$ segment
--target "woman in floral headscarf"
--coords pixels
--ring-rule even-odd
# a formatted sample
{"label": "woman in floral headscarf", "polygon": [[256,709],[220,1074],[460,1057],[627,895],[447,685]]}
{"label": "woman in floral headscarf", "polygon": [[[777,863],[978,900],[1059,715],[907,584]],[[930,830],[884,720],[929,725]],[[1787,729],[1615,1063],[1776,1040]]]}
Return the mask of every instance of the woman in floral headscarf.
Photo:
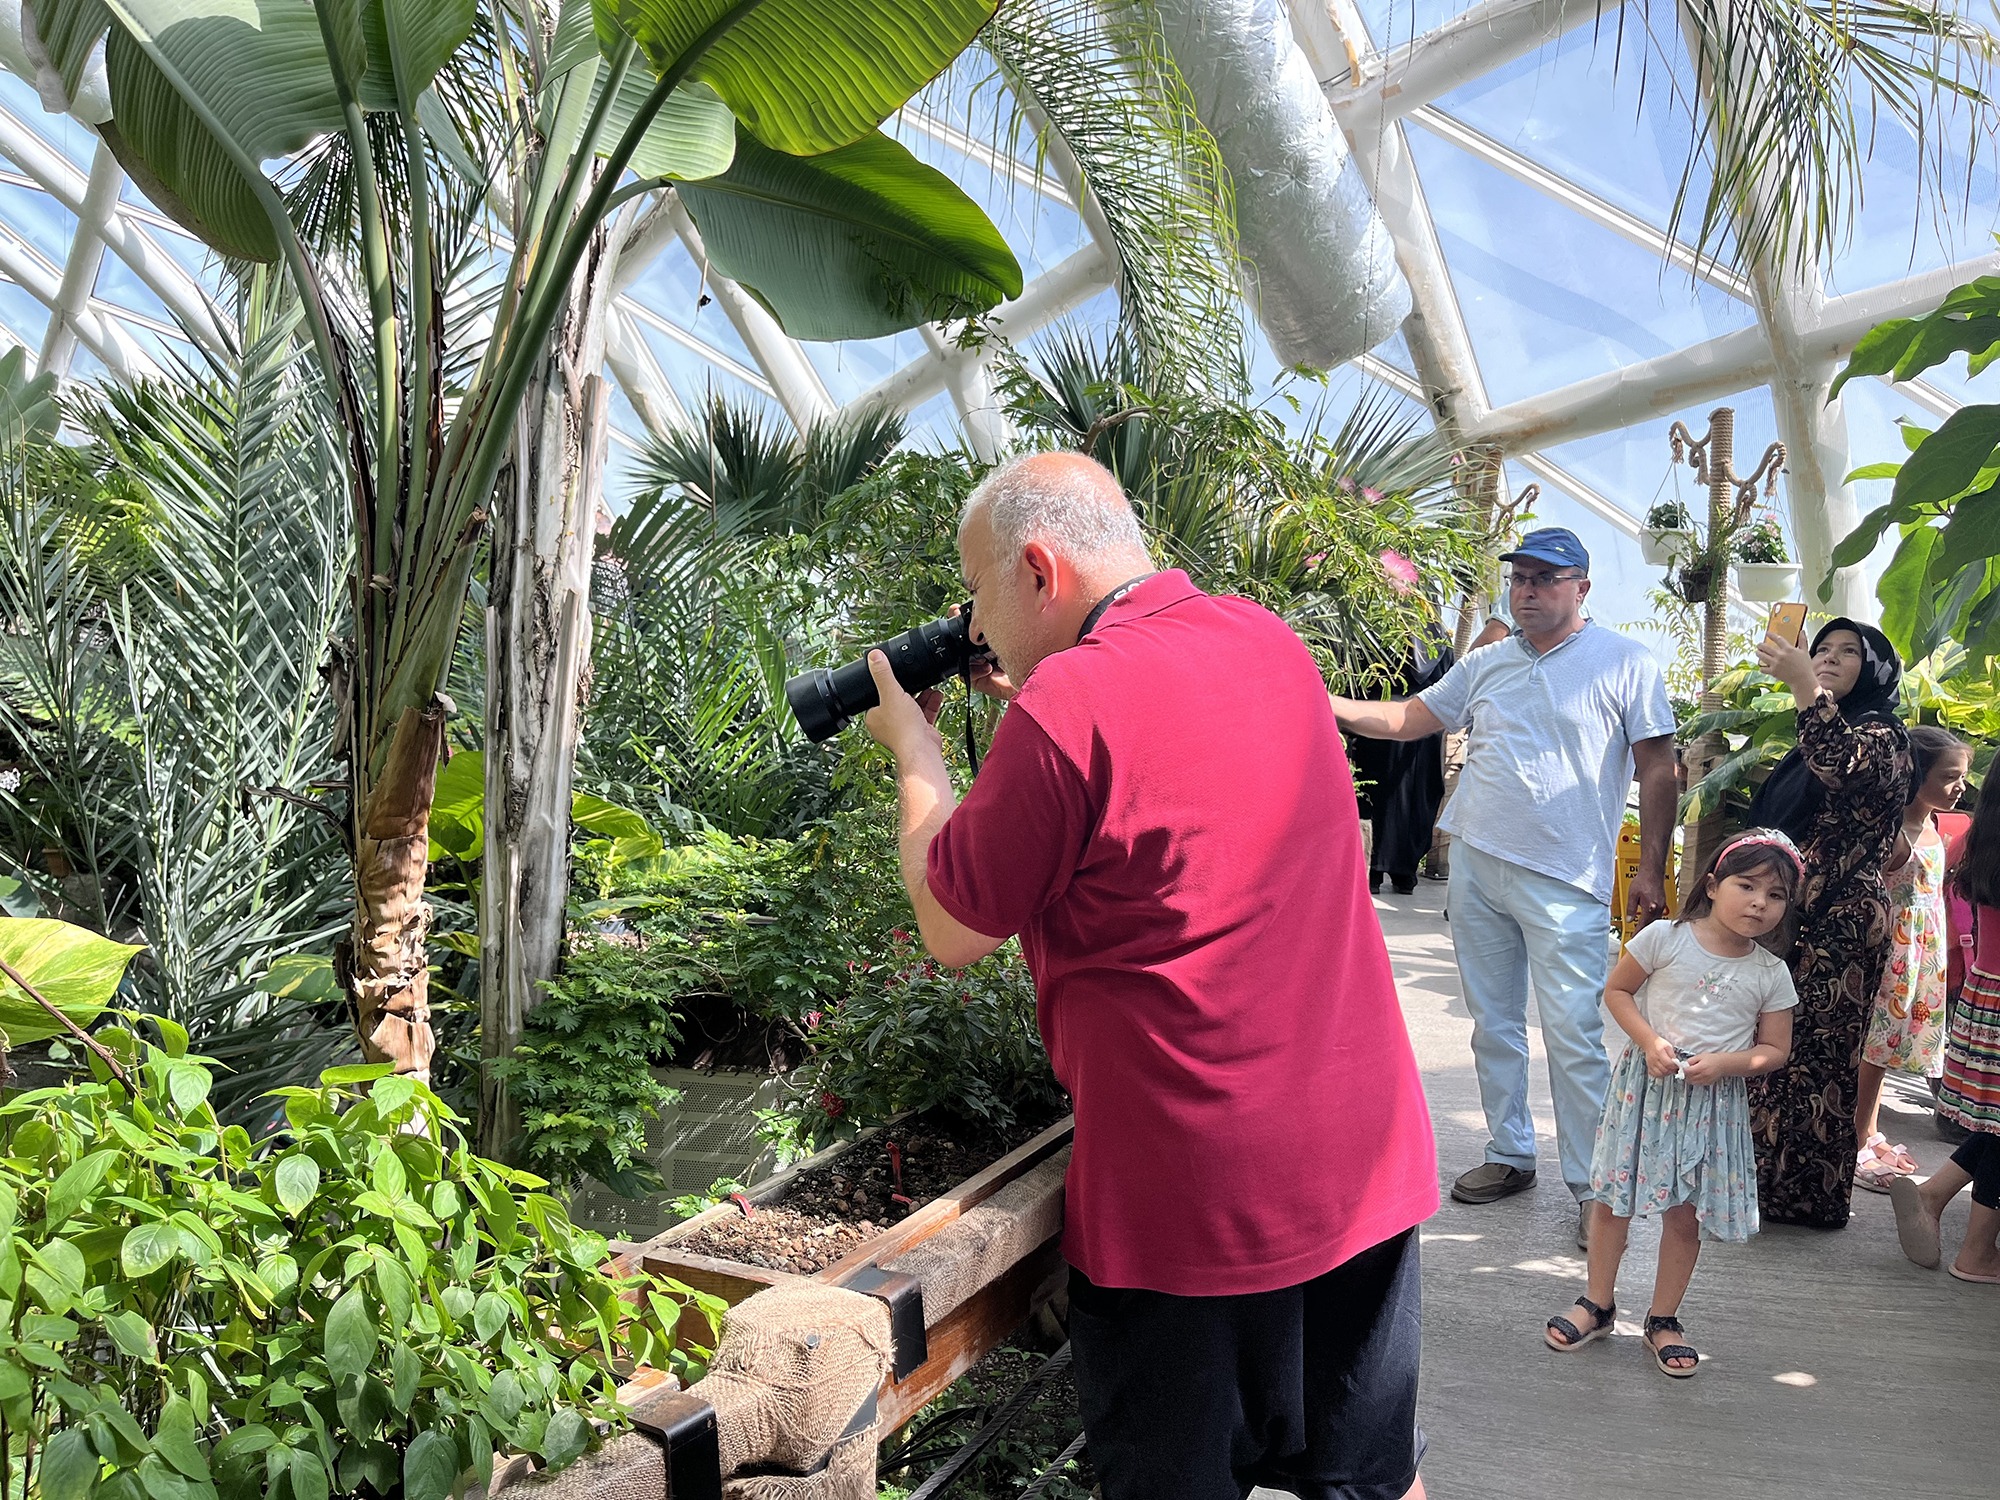
{"label": "woman in floral headscarf", "polygon": [[1803,851],[1807,869],[1791,966],[1798,998],[1790,1063],[1778,1073],[1750,1080],[1750,1101],[1762,1216],[1770,1221],[1828,1228],[1844,1227],[1849,1217],[1858,1142],[1855,1133],[1858,1072],[1866,1026],[1888,957],[1891,915],[1883,877],[1912,789],[1913,763],[1908,734],[1896,716],[1901,665],[1893,646],[1876,628],[1842,617],[1829,621],[1814,638],[1810,652],[1767,636],[1757,652],[1761,666],[1791,689],[1798,708],[1798,747],[1774,771],[1749,810],[1752,825],[1781,827]]}

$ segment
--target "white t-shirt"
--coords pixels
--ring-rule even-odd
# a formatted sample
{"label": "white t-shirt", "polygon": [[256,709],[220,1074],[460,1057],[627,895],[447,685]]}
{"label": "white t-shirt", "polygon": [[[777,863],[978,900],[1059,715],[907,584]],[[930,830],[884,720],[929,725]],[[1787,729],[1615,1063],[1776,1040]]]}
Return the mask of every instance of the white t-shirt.
{"label": "white t-shirt", "polygon": [[1613,893],[1615,849],[1634,775],[1633,744],[1673,734],[1676,727],[1660,668],[1648,647],[1604,626],[1588,623],[1547,652],[1537,654],[1520,633],[1467,653],[1440,682],[1417,696],[1449,731],[1471,725],[1464,768],[1436,826],[1491,855],[1571,884],[1608,905]]}
{"label": "white t-shirt", "polygon": [[1630,940],[1626,950],[1650,976],[1634,994],[1640,1010],[1654,1030],[1686,1055],[1747,1050],[1754,1042],[1759,1015],[1796,1006],[1798,1000],[1787,964],[1761,945],[1742,957],[1717,956],[1701,945],[1691,924],[1662,919],[1652,922]]}

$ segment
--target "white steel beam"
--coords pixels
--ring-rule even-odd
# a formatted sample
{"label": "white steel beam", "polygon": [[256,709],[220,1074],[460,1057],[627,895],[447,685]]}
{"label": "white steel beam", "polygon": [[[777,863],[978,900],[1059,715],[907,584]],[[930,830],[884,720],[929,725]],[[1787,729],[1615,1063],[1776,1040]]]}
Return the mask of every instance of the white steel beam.
{"label": "white steel beam", "polygon": [[1627,536],[1637,537],[1641,521],[1568,470],[1534,451],[1511,456],[1511,461],[1517,462],[1543,482],[1553,485],[1580,503],[1583,507]]}
{"label": "white steel beam", "polygon": [[[1112,284],[1112,262],[1095,242],[1083,247],[1025,287],[1021,297],[1001,305],[987,318],[987,325],[999,335],[1016,344]],[[861,395],[846,409],[855,410],[878,404],[906,412],[947,388],[953,367],[978,360],[976,353],[948,345],[941,349],[932,348]]]}
{"label": "white steel beam", "polygon": [[1746,328],[1595,376],[1493,410],[1466,433],[1471,441],[1494,444],[1509,456],[1619,429],[1767,382],[1775,369],[1768,341],[1760,328]]}
{"label": "white steel beam", "polygon": [[985,166],[997,176],[1005,177],[1040,194],[1061,205],[1074,209],[1078,201],[1074,188],[984,141],[979,140],[914,104],[905,106],[896,117],[898,121]]}
{"label": "white steel beam", "polygon": [[622,314],[659,332],[709,363],[744,382],[764,395],[775,398],[776,393],[771,383],[760,370],[747,365],[709,344],[690,331],[672,322],[651,309],[628,299],[617,304]]}
{"label": "white steel beam", "polygon": [[834,412],[833,403],[822,380],[797,342],[788,336],[769,312],[736,283],[712,270],[698,229],[677,196],[666,210],[670,223],[696,261],[709,291],[768,378],[776,398],[800,432]]}
{"label": "white steel beam", "polygon": [[1752,301],[1749,281],[1641,218],[1586,191],[1551,170],[1428,104],[1410,112],[1409,121],[1557,202],[1586,219],[1643,248],[1739,300]]}
{"label": "white steel beam", "polygon": [[[79,341],[120,379],[127,377],[134,369],[151,370],[154,362],[113,317],[106,316],[91,305],[76,312],[73,323]],[[15,282],[50,310],[53,317],[58,301],[61,280],[56,270],[8,225],[0,224],[0,277]]]}
{"label": "white steel beam", "polygon": [[[1466,433],[1471,441],[1496,443],[1508,456],[1607,432],[1772,381],[1777,367],[1767,336],[1759,327],[1729,333],[1496,409]],[[1888,318],[1920,314],[1935,307],[1950,289],[1980,276],[2000,273],[2000,255],[1988,255],[1827,301],[1798,336],[1802,358],[1843,360],[1870,329]]]}
{"label": "white steel beam", "polygon": [[648,343],[638,331],[627,309],[615,301],[610,309],[606,334],[606,362],[610,371],[648,431],[656,435],[687,425],[688,415],[663,373]]}
{"label": "white steel beam", "polygon": [[[130,211],[122,205],[105,218],[101,232],[105,246],[121,258],[166,307],[188,336],[218,354],[233,348],[233,337],[202,286],[130,218]],[[14,161],[26,175],[73,215],[83,218],[89,183],[84,172],[4,107],[0,107],[0,154]]]}
{"label": "white steel beam", "polygon": [[1322,77],[1322,85],[1336,116],[1351,134],[1373,132],[1382,121],[1396,119],[1503,65],[1534,52],[1569,31],[1615,10],[1622,0],[1487,0],[1385,55],[1380,72],[1355,81],[1331,59],[1315,60],[1315,67],[1335,69]]}
{"label": "white steel beam", "polygon": [[95,148],[80,214],[77,218],[65,264],[56,304],[51,313],[38,366],[42,373],[54,373],[59,380],[66,379],[76,342],[75,319],[90,304],[103,258],[105,225],[116,209],[126,176],[108,146],[101,139]]}

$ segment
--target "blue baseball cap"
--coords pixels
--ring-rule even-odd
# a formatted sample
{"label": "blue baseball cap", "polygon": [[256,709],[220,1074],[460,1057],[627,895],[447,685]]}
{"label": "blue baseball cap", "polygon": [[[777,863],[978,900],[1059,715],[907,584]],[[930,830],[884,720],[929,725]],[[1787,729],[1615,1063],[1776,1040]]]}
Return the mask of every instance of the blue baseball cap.
{"label": "blue baseball cap", "polygon": [[1581,569],[1587,576],[1589,569],[1589,554],[1575,534],[1566,528],[1550,527],[1535,530],[1527,534],[1516,549],[1501,555],[1501,562],[1525,558]]}

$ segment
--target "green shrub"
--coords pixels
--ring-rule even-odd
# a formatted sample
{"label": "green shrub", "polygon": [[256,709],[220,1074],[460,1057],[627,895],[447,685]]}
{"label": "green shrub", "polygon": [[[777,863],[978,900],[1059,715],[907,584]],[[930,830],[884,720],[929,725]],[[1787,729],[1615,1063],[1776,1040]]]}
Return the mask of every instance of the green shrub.
{"label": "green shrub", "polygon": [[721,1305],[670,1282],[604,1276],[605,1240],[574,1228],[540,1179],[473,1156],[454,1116],[423,1084],[374,1065],[331,1069],[316,1088],[282,1089],[287,1128],[262,1144],[214,1116],[209,1061],[185,1055],[186,1034],[162,1022],[162,1047],[115,1028],[98,1035],[133,1078],[135,1098],[93,1057],[94,1082],[19,1094],[0,1109],[0,1411],[7,1438],[0,1492],[66,1500],[317,1500],[356,1492],[439,1500],[509,1447],[562,1466],[593,1444],[594,1423],[619,1421],[613,1362],[629,1358],[694,1373],[671,1349],[673,1328],[688,1301],[715,1315]]}
{"label": "green shrub", "polygon": [[847,994],[828,1011],[806,1017],[815,1049],[803,1106],[832,1120],[871,1123],[904,1111],[939,1110],[967,1121],[1008,1129],[1019,1116],[1049,1110],[1061,1097],[1036,1029],[1034,989],[1024,963],[1010,947],[962,971],[943,970],[926,958],[911,933],[893,930],[884,962],[856,964]]}
{"label": "green shrub", "polygon": [[628,945],[587,936],[572,950],[561,977],[544,985],[544,1001],[529,1018],[516,1053],[492,1064],[495,1075],[507,1081],[522,1111],[524,1157],[536,1172],[567,1186],[588,1175],[632,1196],[661,1187],[657,1171],[643,1158],[647,1124],[680,1094],[658,1081],[651,1070],[670,1053],[680,1036],[669,998],[688,978],[687,968],[662,944]]}

